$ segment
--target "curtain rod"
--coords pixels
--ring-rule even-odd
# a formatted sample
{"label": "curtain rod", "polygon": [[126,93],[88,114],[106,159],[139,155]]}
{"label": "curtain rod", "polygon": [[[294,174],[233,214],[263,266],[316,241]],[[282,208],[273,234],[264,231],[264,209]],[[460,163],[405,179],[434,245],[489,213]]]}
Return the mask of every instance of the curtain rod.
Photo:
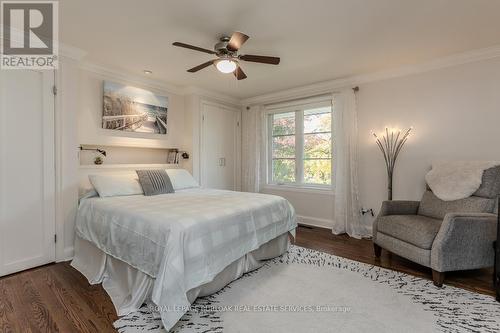
{"label": "curtain rod", "polygon": [[331,101],[332,96],[331,92],[326,94],[322,94],[314,95],[306,97],[292,99],[290,100],[286,100],[278,102],[266,104],[263,104],[264,107],[268,109],[278,108],[283,106],[284,105],[301,105],[322,102],[327,101]]}
{"label": "curtain rod", "polygon": [[[295,99],[287,100],[283,100],[275,102],[265,103],[261,105],[267,106],[278,105],[284,103],[299,101],[303,99],[313,98],[317,97],[326,96],[330,94],[328,93],[320,93],[322,94],[308,96],[304,97],[300,97]],[[352,88],[355,93],[360,91],[358,90],[360,90],[359,86],[356,86]],[[249,110],[251,106],[247,105],[245,110]]]}

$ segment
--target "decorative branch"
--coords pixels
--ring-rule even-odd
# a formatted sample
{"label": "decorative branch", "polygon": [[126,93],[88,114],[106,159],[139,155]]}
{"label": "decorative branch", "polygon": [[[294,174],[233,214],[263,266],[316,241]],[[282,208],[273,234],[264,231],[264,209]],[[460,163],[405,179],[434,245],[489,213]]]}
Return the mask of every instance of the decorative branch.
{"label": "decorative branch", "polygon": [[377,144],[383,155],[385,162],[387,170],[388,182],[388,200],[392,200],[392,190],[393,174],[396,161],[398,156],[411,133],[413,129],[413,126],[403,132],[400,130],[391,129],[390,131],[386,126],[385,132],[380,138],[375,132],[371,132],[374,137]]}

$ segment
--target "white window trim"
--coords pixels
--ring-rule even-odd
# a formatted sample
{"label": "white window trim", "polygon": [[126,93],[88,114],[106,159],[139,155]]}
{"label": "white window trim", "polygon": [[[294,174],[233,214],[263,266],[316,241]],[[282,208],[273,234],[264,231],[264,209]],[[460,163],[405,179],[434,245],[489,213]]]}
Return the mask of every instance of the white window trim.
{"label": "white window trim", "polygon": [[294,110],[306,107],[310,108],[310,107],[314,108],[317,105],[323,106],[326,104],[331,104],[333,99],[334,94],[330,94],[328,95],[324,95],[312,97],[296,100],[281,102],[273,104],[266,105],[265,108],[266,112],[271,113],[278,113],[287,112],[287,110]]}
{"label": "white window trim", "polygon": [[[310,192],[312,191],[323,192],[326,194],[332,194],[335,188],[334,179],[334,136],[334,118],[333,101],[334,95],[322,96],[270,105],[265,107],[265,122],[267,139],[265,140],[266,144],[265,150],[266,154],[266,181],[263,187],[269,189],[280,189],[289,191],[298,190]],[[332,177],[331,181],[331,185],[311,184],[303,183],[276,183],[272,182],[272,141],[273,137],[271,133],[272,126],[271,115],[278,113],[295,112],[296,119],[300,119],[305,109],[312,109],[326,106],[330,106],[332,110],[331,135],[332,153],[331,173]],[[295,161],[303,161],[303,146],[304,142],[303,127],[303,121],[296,121],[296,138],[301,138],[295,142],[296,146],[296,152]],[[295,163],[296,173],[296,179],[303,179],[303,163]]]}
{"label": "white window trim", "polygon": [[317,186],[295,185],[289,185],[285,184],[281,185],[271,184],[265,184],[261,187],[265,190],[276,191],[293,192],[297,193],[316,194],[334,196],[334,191],[333,187],[327,186],[323,187]]}

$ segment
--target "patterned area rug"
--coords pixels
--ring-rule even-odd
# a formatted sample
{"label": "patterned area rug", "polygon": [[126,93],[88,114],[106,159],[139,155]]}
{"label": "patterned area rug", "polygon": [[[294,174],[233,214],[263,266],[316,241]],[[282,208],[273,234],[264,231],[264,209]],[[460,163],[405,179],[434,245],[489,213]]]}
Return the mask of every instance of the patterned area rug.
{"label": "patterned area rug", "polygon": [[[437,288],[430,281],[382,268],[299,247],[293,246],[287,254],[269,261],[261,268],[245,275],[211,296],[199,298],[173,329],[174,333],[199,332],[356,332],[362,331],[377,332],[500,332],[500,304],[491,297],[448,286]],[[122,333],[145,332],[164,332],[159,313],[152,311],[152,307],[145,306],[138,311],[115,321],[115,327]]]}

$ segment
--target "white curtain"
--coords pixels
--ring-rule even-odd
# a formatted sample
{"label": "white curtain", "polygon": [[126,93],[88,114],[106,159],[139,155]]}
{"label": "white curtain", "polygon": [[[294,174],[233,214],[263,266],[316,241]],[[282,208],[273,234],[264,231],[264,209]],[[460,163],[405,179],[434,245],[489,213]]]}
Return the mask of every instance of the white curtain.
{"label": "white curtain", "polygon": [[259,192],[260,188],[261,162],[261,155],[263,140],[263,122],[262,120],[263,114],[261,106],[253,106],[248,109],[244,109],[242,112],[242,152],[241,156],[242,160],[241,168],[242,174],[242,191],[251,192]]}
{"label": "white curtain", "polygon": [[335,129],[334,138],[334,182],[335,186],[334,207],[334,224],[332,230],[333,234],[339,234],[346,233],[352,237],[358,238],[367,237],[371,235],[367,226],[362,224],[358,188],[358,174],[357,170],[358,164],[358,149],[357,140],[358,136],[357,123],[357,114],[356,97],[353,89],[346,89],[340,93],[335,95],[333,103],[334,107],[334,125]]}

